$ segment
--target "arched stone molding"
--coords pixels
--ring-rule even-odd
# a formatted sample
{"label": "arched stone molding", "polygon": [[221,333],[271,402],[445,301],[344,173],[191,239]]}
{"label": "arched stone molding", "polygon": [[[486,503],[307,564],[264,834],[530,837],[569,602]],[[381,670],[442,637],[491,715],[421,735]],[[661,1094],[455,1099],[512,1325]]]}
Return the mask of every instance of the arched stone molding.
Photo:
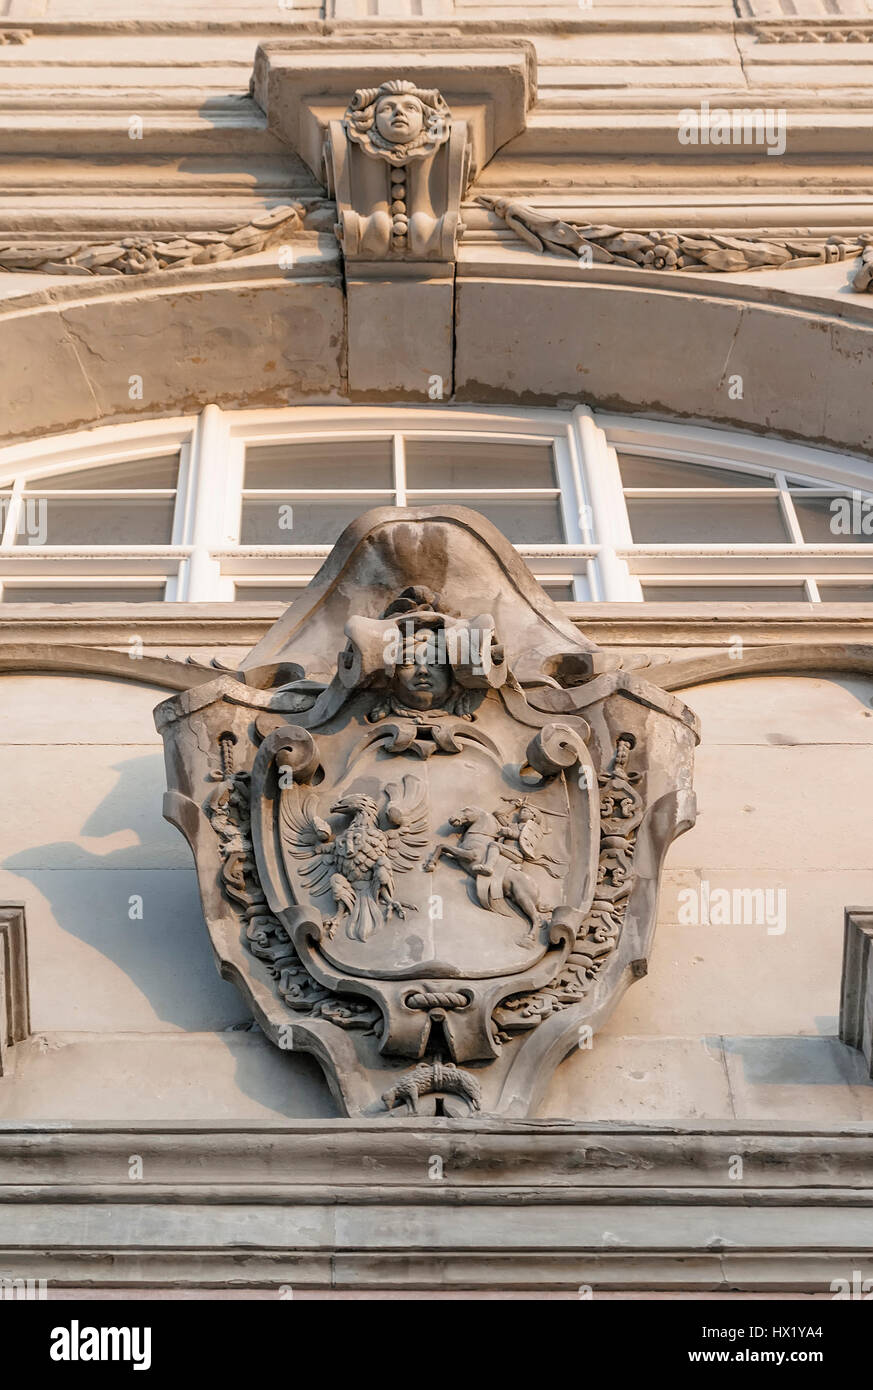
{"label": "arched stone molding", "polygon": [[[457,400],[529,406],[581,401],[602,408],[729,426],[853,450],[873,448],[873,416],[868,408],[873,339],[873,300],[848,291],[853,266],[847,263],[791,272],[772,285],[766,272],[744,276],[679,276],[665,272],[586,267],[514,249],[473,243],[462,250],[456,273],[453,370]],[[328,234],[304,233],[288,271],[279,271],[276,248],[240,262],[130,277],[21,283],[27,292],[0,304],[0,355],[8,367],[4,440],[196,411],[211,401],[234,409],[398,398],[390,383],[407,362],[406,341],[417,325],[373,321],[367,385],[348,378],[344,294],[335,239]],[[424,370],[421,383],[406,399],[432,400]],[[37,388],[48,375],[56,386],[49,394]]]}
{"label": "arched stone molding", "polygon": [[873,644],[841,644],[802,643],[754,647],[744,646],[732,656],[727,648],[715,653],[667,662],[645,668],[646,677],[669,691],[686,690],[705,683],[763,675],[857,674],[873,676]]}
{"label": "arched stone molding", "polygon": [[39,672],[116,678],[161,689],[182,691],[215,679],[219,670],[215,667],[169,657],[137,656],[133,651],[119,651],[63,644],[11,643],[0,647],[0,675],[18,672]]}

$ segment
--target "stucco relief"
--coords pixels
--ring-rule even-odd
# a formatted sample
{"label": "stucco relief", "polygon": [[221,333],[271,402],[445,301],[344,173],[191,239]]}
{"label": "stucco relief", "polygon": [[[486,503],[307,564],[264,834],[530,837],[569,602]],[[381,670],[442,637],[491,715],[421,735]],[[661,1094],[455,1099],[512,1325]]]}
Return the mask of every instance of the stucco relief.
{"label": "stucco relief", "polygon": [[[627,671],[575,631],[537,585],[507,541],[484,519],[462,508],[372,511],[348,528],[309,590],[264,639],[242,670],[163,703],[155,713],[165,740],[169,788],[164,813],[184,831],[194,850],[204,910],[223,972],[243,989],[262,1028],[277,1046],[315,1051],[346,1114],[527,1114],[557,1062],[606,1016],[628,983],[644,974],[662,854],[695,817],[690,782],[695,720],[682,703]],[[326,658],[334,675],[325,683],[306,675]],[[283,683],[259,690],[260,674],[272,668]]]}

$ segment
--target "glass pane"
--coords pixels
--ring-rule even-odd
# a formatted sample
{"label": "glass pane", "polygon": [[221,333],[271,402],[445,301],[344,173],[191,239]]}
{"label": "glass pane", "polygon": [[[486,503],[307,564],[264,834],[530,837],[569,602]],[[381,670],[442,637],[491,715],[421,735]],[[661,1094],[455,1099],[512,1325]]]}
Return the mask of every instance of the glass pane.
{"label": "glass pane", "polygon": [[66,472],[34,480],[27,486],[28,490],[41,492],[62,489],[176,489],[178,476],[179,454],[173,454],[150,458],[145,458],[99,467]]}
{"label": "glass pane", "polygon": [[565,582],[552,583],[544,581],[540,581],[542,587],[553,601],[558,602],[569,602],[574,601],[573,583]]}
{"label": "glass pane", "polygon": [[438,498],[430,497],[417,498],[409,505],[432,506],[443,502],[447,505],[467,507],[485,516],[512,542],[525,544],[564,543],[565,538],[558,499],[535,500],[529,499],[487,499],[466,497],[462,493],[447,497]]}
{"label": "glass pane", "polygon": [[873,502],[868,495],[857,492],[853,494],[836,494],[832,497],[804,498],[792,493],[795,508],[804,540],[811,543],[836,544],[851,544],[870,543],[873,539]]}
{"label": "glass pane", "polygon": [[165,595],[165,584],[161,582],[127,586],[111,585],[41,586],[4,584],[3,601],[7,603],[98,603],[109,604],[121,602],[163,602]]}
{"label": "glass pane", "polygon": [[806,594],[803,584],[778,586],[752,585],[722,585],[680,584],[662,585],[642,584],[644,600],[651,602],[754,602],[806,601]]}
{"label": "glass pane", "polygon": [[505,487],[510,488],[553,488],[556,484],[552,445],[539,443],[502,443],[498,441],[469,441],[446,439],[420,440],[406,440],[407,486],[412,489],[451,489]]}
{"label": "glass pane", "polygon": [[618,457],[623,485],[627,487],[657,488],[710,487],[716,488],[731,487],[774,487],[772,478],[739,471],[637,455],[624,455],[619,452]]}
{"label": "glass pane", "polygon": [[393,494],[371,499],[347,501],[331,501],[291,500],[287,502],[272,500],[243,500],[240,543],[246,545],[289,545],[333,543],[348,525],[370,507],[393,505]]}
{"label": "glass pane", "polygon": [[23,502],[16,544],[31,546],[35,544],[64,545],[103,544],[110,545],[167,544],[171,542],[175,499],[138,499],[132,498],[84,499],[40,497],[27,497]]}
{"label": "glass pane", "polygon": [[294,585],[278,583],[274,585],[235,585],[234,592],[234,598],[239,601],[278,601],[290,603],[300,596],[306,584]]}
{"label": "glass pane", "polygon": [[371,438],[353,441],[287,442],[273,445],[250,447],[246,450],[244,487],[254,489],[375,489],[393,486],[392,440]]}
{"label": "glass pane", "polygon": [[756,499],[628,499],[627,504],[633,538],[636,543],[697,543],[702,545],[718,543],[777,543],[789,540],[782,518],[778,498]]}
{"label": "glass pane", "polygon": [[873,582],[865,584],[833,583],[818,581],[819,594],[822,602],[873,602]]}

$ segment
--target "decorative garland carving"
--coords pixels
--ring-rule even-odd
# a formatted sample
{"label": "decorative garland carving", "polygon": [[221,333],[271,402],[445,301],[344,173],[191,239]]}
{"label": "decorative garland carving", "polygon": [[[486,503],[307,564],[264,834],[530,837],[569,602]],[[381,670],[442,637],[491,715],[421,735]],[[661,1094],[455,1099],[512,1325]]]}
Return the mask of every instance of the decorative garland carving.
{"label": "decorative garland carving", "polygon": [[[107,276],[137,275],[192,266],[203,266],[231,259],[255,255],[280,244],[289,237],[306,229],[319,229],[324,220],[319,215],[320,210],[299,203],[278,207],[244,225],[215,232],[196,232],[175,236],[146,235],[126,237],[114,242],[71,241],[48,243],[20,243],[0,242],[0,271],[61,275],[80,274]],[[307,228],[303,220],[311,218]]]}
{"label": "decorative garland carving", "polygon": [[869,253],[873,248],[873,233],[860,235],[856,239],[800,237],[729,236],[705,231],[695,235],[668,231],[635,232],[604,225],[586,225],[555,218],[517,201],[481,196],[476,201],[493,212],[524,241],[540,253],[551,253],[595,264],[683,272],[727,273],[769,269],[793,269],[863,258],[852,284],[855,292],[872,292],[873,284]]}

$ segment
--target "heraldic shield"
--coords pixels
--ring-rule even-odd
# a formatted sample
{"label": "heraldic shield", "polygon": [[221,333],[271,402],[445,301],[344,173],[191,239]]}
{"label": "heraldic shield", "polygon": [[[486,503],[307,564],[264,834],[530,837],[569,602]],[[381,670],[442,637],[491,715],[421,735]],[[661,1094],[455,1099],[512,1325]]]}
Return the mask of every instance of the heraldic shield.
{"label": "heraldic shield", "polygon": [[263,1031],[279,1048],[314,1052],[345,1115],[528,1115],[534,1112],[551,1072],[572,1048],[586,1045],[630,982],[646,973],[662,860],[671,841],[693,823],[692,764],[696,719],[680,701],[630,672],[584,637],[540,588],[508,541],[484,518],[461,507],[371,510],[349,526],[309,587],[242,664],[159,705],[155,717],[165,743],[168,783],[164,812],[187,836],[194,852],[204,912],[222,973],[241,989]]}

